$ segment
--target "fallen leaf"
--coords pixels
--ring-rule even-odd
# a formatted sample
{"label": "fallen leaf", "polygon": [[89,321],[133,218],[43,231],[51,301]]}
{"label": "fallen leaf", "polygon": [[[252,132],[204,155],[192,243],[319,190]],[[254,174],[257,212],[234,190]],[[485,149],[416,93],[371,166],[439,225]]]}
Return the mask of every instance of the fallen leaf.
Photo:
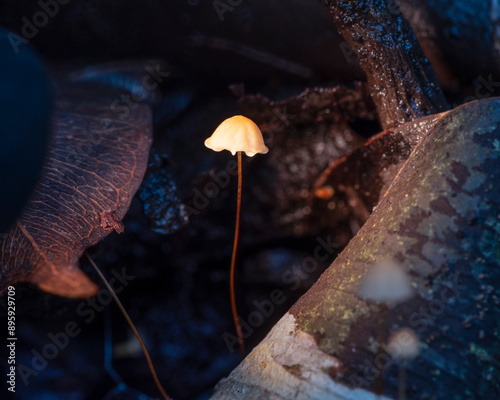
{"label": "fallen leaf", "polygon": [[48,140],[49,120],[51,102],[49,88],[49,82],[43,64],[37,55],[25,43],[16,53],[12,51],[12,45],[9,39],[12,33],[0,28],[0,64],[1,68],[0,81],[0,187],[3,194],[0,198],[0,236],[9,230],[26,205],[39,177],[39,173],[44,159]]}
{"label": "fallen leaf", "polygon": [[143,178],[147,165],[148,155],[152,140],[151,111],[148,106],[141,104],[131,104],[126,115],[116,113],[112,105],[120,93],[104,87],[86,84],[63,89],[56,97],[48,155],[37,187],[28,206],[1,244],[1,260],[0,291],[18,281],[32,282],[47,292],[74,298],[94,295],[98,288],[78,267],[78,260],[87,248],[97,243],[114,230],[123,231],[121,221],[128,209],[131,201]]}

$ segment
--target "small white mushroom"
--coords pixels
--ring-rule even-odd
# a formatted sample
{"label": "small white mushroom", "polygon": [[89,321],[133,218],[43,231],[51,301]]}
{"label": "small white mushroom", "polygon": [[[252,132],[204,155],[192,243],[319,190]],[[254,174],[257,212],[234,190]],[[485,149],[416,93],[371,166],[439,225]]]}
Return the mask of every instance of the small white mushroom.
{"label": "small white mushroom", "polygon": [[409,277],[405,270],[398,264],[391,260],[386,260],[372,266],[362,278],[357,290],[359,296],[369,301],[397,304],[408,299],[413,296],[413,291]]}
{"label": "small white mushroom", "polygon": [[[387,314],[389,305],[398,304],[410,298],[413,294],[410,279],[405,270],[398,264],[391,260],[385,260],[370,267],[367,273],[361,279],[357,289],[358,295],[368,301],[379,303],[380,314],[379,318],[378,339],[379,346],[377,352],[378,357],[383,351],[383,343],[385,342],[387,327]],[[377,393],[382,393],[383,379],[381,374],[377,377],[376,386]]]}
{"label": "small white mushroom", "polygon": [[265,144],[259,127],[250,119],[240,115],[236,115],[223,121],[209,138],[205,140],[205,146],[215,151],[229,150],[233,155],[242,150],[247,156],[252,157],[257,153],[266,154],[269,150]]}
{"label": "small white mushroom", "polygon": [[406,364],[408,359],[416,358],[420,353],[421,344],[417,336],[414,331],[408,328],[402,328],[393,333],[389,339],[387,346],[387,350],[390,354],[392,358],[400,360],[399,375],[398,400],[406,400]]}
{"label": "small white mushroom", "polygon": [[402,328],[393,333],[389,339],[387,347],[388,347],[388,351],[393,358],[398,359],[410,359],[414,358],[418,356],[420,352],[420,344],[419,340],[414,331],[408,328]]}
{"label": "small white mushroom", "polygon": [[245,349],[243,337],[237,311],[235,293],[235,270],[236,254],[238,242],[241,207],[242,175],[242,152],[251,157],[258,153],[265,154],[269,151],[263,140],[262,134],[258,126],[251,120],[241,115],[237,115],[227,119],[220,124],[215,131],[209,138],[205,140],[205,146],[215,151],[229,150],[233,155],[237,153],[238,163],[238,183],[237,206],[235,233],[230,271],[230,285],[231,305],[235,326],[242,355],[245,356]]}

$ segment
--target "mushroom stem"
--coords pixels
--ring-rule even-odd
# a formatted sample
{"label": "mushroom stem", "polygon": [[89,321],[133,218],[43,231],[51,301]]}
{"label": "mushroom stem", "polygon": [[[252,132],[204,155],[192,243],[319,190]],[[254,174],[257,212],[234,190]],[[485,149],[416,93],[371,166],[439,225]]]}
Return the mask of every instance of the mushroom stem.
{"label": "mushroom stem", "polygon": [[266,154],[269,149],[265,146],[260,129],[253,121],[241,115],[237,115],[227,119],[220,124],[215,131],[209,138],[205,140],[205,145],[209,148],[215,151],[228,150],[233,154],[237,153],[238,161],[238,186],[237,209],[235,232],[231,264],[230,273],[230,284],[231,304],[234,322],[242,355],[245,356],[245,348],[237,311],[235,295],[235,264],[239,232],[241,202],[242,180],[242,156],[241,152],[244,151],[247,156],[252,157],[256,154]]}
{"label": "mushroom stem", "polygon": [[230,271],[230,285],[231,305],[234,322],[237,333],[242,356],[245,356],[245,347],[241,327],[239,323],[236,303],[235,294],[235,266],[237,247],[239,236],[240,215],[241,205],[242,177],[242,158],[241,151],[237,151],[238,163],[238,182],[237,205],[235,231],[233,248]]}

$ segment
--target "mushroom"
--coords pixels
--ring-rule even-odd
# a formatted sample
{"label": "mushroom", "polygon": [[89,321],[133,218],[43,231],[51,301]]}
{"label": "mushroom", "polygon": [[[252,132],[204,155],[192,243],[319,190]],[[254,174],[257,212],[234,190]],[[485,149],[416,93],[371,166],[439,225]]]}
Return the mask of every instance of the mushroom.
{"label": "mushroom", "polygon": [[205,140],[205,146],[215,151],[229,150],[234,155],[239,152],[245,152],[246,156],[253,157],[256,153],[265,154],[270,150],[265,145],[263,139],[262,134],[258,126],[250,119],[240,115],[236,115],[223,121],[209,138]]}
{"label": "mushroom", "polygon": [[[383,352],[382,347],[386,337],[388,305],[394,305],[405,301],[413,296],[413,289],[409,277],[404,269],[398,264],[391,260],[385,260],[372,266],[362,278],[357,288],[358,295],[368,301],[374,302],[380,304],[380,315],[378,331],[378,346],[377,357]],[[374,391],[381,396],[383,387],[382,373],[379,373]]]}
{"label": "mushroom", "polygon": [[393,333],[389,339],[388,344],[389,353],[391,354],[392,358],[397,359],[401,361],[399,372],[399,377],[398,400],[406,400],[406,364],[408,359],[416,358],[420,352],[420,343],[418,338],[414,331],[408,328],[402,328]]}
{"label": "mushroom", "polygon": [[252,157],[257,153],[266,154],[269,150],[264,143],[261,131],[257,125],[251,120],[241,115],[237,115],[223,121],[209,138],[205,140],[205,146],[215,151],[229,150],[233,155],[237,154],[238,160],[238,181],[237,210],[234,240],[230,271],[230,287],[231,305],[234,322],[242,355],[246,355],[241,327],[239,323],[235,298],[234,279],[236,254],[239,234],[240,215],[241,205],[242,173],[242,160],[241,153],[244,152],[247,156]]}
{"label": "mushroom", "polygon": [[369,301],[390,304],[396,304],[404,301],[408,299],[413,295],[413,291],[410,280],[407,274],[400,265],[391,260],[387,260],[379,263],[370,268],[367,273],[363,277],[357,289],[358,294],[363,298]]}

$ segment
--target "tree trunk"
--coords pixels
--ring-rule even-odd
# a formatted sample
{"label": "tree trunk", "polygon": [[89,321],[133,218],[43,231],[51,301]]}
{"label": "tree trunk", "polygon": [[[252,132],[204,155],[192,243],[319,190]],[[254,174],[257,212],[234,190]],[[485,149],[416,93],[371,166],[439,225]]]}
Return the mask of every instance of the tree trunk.
{"label": "tree trunk", "polygon": [[333,0],[324,2],[330,12],[339,31],[347,42],[341,45],[344,54],[350,59],[349,46],[360,61],[361,66],[366,74],[372,97],[377,108],[382,128],[387,129],[415,119],[446,110],[447,104],[434,72],[418,43],[414,33],[408,22],[403,18],[397,5],[391,0]]}
{"label": "tree trunk", "polygon": [[307,294],[303,296],[275,326],[269,334],[217,389],[212,399],[375,399],[375,380],[383,378],[383,396],[398,398],[398,368],[402,367],[385,348],[382,353],[377,351],[382,306],[361,299],[356,293],[360,280],[373,265],[383,260],[394,259],[409,273],[416,296],[398,305],[388,307],[385,320],[385,337],[403,327],[414,329],[422,345],[420,355],[406,364],[406,386],[408,399],[429,399],[500,398],[500,377],[498,336],[500,315],[497,295],[500,266],[500,170],[499,165],[500,99],[466,104],[448,113],[418,145],[365,225]]}

